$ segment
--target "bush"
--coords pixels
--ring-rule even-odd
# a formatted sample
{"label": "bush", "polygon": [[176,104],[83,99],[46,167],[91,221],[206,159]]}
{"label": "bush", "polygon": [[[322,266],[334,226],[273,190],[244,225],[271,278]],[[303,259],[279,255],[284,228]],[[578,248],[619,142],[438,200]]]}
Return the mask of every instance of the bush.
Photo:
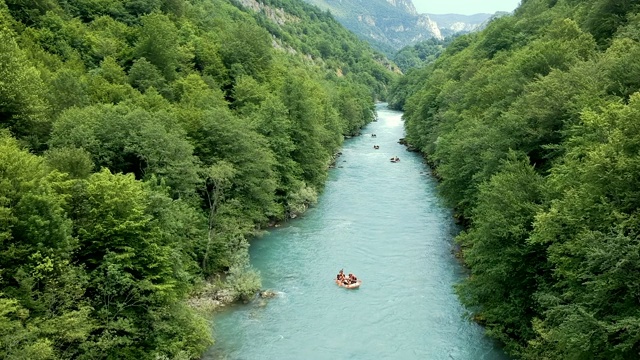
{"label": "bush", "polygon": [[260,290],[262,283],[261,285],[260,273],[255,269],[248,267],[233,267],[229,270],[229,274],[226,281],[231,285],[236,294],[237,298],[248,302],[256,292]]}

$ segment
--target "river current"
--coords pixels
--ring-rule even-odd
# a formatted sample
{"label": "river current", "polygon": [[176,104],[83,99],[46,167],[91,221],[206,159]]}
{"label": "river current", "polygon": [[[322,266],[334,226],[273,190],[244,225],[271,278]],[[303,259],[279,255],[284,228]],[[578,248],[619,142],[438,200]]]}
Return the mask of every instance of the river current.
{"label": "river current", "polygon": [[[269,300],[258,300],[249,304],[233,306],[215,316],[214,334],[216,343],[203,359],[415,359],[482,360],[507,359],[497,345],[483,335],[482,328],[468,319],[453,290],[454,284],[464,276],[464,271],[452,253],[454,236],[459,230],[453,222],[451,211],[444,206],[436,193],[436,183],[419,154],[407,152],[398,142],[405,132],[400,112],[388,110],[385,104],[377,104],[378,120],[365,127],[361,136],[346,141],[317,205],[298,219],[287,223],[251,243],[251,264],[261,272],[264,288],[276,291],[278,296]],[[341,289],[333,282],[340,268],[364,280],[358,290]],[[395,164],[388,160],[397,155],[401,160]]]}

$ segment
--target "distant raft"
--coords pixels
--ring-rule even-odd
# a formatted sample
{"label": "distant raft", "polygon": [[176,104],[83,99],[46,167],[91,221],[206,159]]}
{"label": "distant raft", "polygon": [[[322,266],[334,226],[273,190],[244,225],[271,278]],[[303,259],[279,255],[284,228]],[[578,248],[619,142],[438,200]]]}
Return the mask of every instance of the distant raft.
{"label": "distant raft", "polygon": [[363,282],[354,275],[355,274],[349,273],[347,277],[344,273],[343,269],[341,269],[335,279],[335,283],[340,287],[344,287],[350,289],[355,289],[359,287],[361,284]]}
{"label": "distant raft", "polygon": [[336,282],[338,285],[339,286],[349,289],[355,289],[359,288],[362,282],[362,280],[357,280],[356,282],[351,284],[345,285],[337,281]]}

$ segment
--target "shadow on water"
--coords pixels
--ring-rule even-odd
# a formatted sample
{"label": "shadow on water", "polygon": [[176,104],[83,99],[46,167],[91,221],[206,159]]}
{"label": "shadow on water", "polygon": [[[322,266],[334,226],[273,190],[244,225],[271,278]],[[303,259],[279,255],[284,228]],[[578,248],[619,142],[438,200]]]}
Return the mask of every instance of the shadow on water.
{"label": "shadow on water", "polygon": [[[379,121],[367,125],[362,136],[346,141],[339,161],[343,167],[332,170],[326,187],[317,205],[302,217],[252,242],[250,254],[253,266],[261,271],[264,288],[279,292],[274,299],[235,306],[216,315],[214,332],[216,343],[203,359],[423,359],[488,360],[507,359],[496,344],[484,336],[481,328],[468,320],[453,290],[453,286],[465,273],[452,255],[453,237],[458,230],[448,209],[443,206],[435,191],[436,183],[418,154],[409,152],[397,141],[404,135],[401,113],[389,110],[382,103],[378,107]],[[364,282],[357,291],[337,287],[333,279],[340,268],[356,274]],[[388,160],[396,155],[401,159],[394,164]]]}

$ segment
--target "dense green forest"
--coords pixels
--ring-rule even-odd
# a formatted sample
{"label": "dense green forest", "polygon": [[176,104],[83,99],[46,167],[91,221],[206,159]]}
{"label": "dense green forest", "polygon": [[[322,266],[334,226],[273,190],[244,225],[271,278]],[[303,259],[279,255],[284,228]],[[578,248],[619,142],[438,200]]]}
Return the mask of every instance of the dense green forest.
{"label": "dense green forest", "polygon": [[514,15],[493,20],[484,31],[455,39],[434,63],[399,80],[390,91],[389,100],[393,106],[406,110],[405,121],[408,142],[423,152],[440,180],[439,189],[466,227],[457,238],[471,275],[457,287],[458,294],[478,322],[486,326],[487,333],[503,342],[514,357],[526,359],[640,359],[640,61],[640,5],[632,0],[524,0]]}
{"label": "dense green forest", "polygon": [[383,98],[394,75],[387,60],[338,24],[331,15],[296,0],[231,1],[223,0],[0,0],[0,279],[0,359],[197,359],[212,342],[208,316],[189,307],[186,300],[215,275],[238,296],[250,296],[260,287],[259,276],[248,267],[248,240],[268,225],[304,211],[322,189],[331,160],[346,135],[352,135],[374,118],[374,101]]}
{"label": "dense green forest", "polygon": [[433,62],[437,59],[447,46],[455,37],[449,37],[443,40],[432,38],[410,46],[404,47],[393,56],[393,61],[403,73],[406,73],[413,69],[421,68]]}

